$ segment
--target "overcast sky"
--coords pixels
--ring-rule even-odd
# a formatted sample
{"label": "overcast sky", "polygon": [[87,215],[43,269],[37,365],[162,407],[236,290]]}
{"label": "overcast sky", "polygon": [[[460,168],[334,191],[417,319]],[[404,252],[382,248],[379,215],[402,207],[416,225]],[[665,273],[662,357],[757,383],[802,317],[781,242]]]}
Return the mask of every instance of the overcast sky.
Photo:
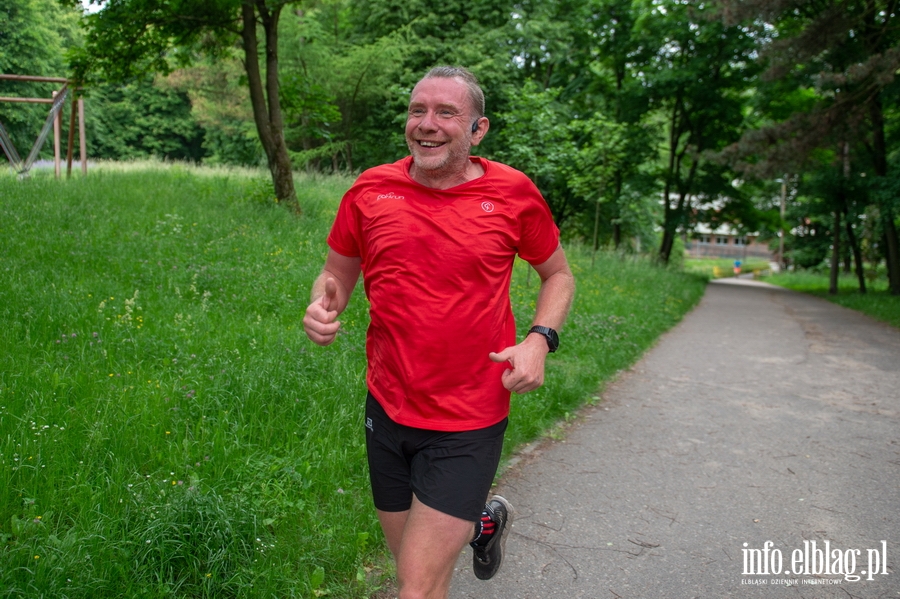
{"label": "overcast sky", "polygon": [[102,5],[92,4],[89,3],[90,0],[81,0],[86,12],[91,13],[99,11],[102,7]]}

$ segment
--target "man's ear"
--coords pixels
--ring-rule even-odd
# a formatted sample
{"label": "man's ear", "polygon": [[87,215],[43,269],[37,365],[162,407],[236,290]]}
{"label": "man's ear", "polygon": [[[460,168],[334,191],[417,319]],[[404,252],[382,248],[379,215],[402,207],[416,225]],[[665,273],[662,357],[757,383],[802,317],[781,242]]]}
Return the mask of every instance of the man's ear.
{"label": "man's ear", "polygon": [[480,117],[473,122],[471,144],[474,146],[478,146],[488,131],[490,125],[489,120],[485,117]]}

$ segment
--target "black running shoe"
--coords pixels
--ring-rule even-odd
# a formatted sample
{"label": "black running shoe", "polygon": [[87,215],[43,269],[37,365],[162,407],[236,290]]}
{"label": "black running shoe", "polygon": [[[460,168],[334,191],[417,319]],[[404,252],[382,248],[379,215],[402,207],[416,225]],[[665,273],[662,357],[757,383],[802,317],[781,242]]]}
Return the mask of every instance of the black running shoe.
{"label": "black running shoe", "polygon": [[514,513],[512,505],[504,498],[495,494],[485,507],[495,524],[495,531],[486,546],[472,545],[474,551],[473,560],[473,568],[475,575],[478,579],[485,580],[491,579],[500,568],[504,552],[506,537],[512,521]]}

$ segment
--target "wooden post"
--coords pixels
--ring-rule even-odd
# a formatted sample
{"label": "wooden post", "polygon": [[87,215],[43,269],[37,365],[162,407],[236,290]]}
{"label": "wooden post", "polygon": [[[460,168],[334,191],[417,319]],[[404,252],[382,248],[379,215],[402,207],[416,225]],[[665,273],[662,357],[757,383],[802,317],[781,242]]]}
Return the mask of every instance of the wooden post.
{"label": "wooden post", "polygon": [[[61,173],[60,151],[61,119],[61,111],[55,115],[53,126],[54,146],[54,155],[55,177],[59,180]],[[58,92],[54,91],[52,95],[55,98]]]}
{"label": "wooden post", "polygon": [[35,103],[52,104],[53,100],[45,98],[30,98],[8,97],[0,97],[0,102],[28,103]]}
{"label": "wooden post", "polygon": [[87,174],[86,136],[84,122],[84,102],[83,98],[78,98],[78,116],[79,122],[78,126],[79,130],[80,153],[83,176]]}
{"label": "wooden post", "polygon": [[[87,174],[86,135],[84,125],[84,109],[83,98],[78,98],[77,102],[78,110],[78,122],[82,169],[83,174]],[[62,109],[57,114],[53,124],[55,173],[58,179],[61,174],[60,140],[62,121]],[[74,83],[65,78],[17,75],[0,73],[0,80],[23,81],[50,83]],[[70,173],[74,150],[74,112],[76,103],[73,95],[72,114],[70,119],[69,144],[67,155],[67,177]],[[52,104],[59,92],[53,91],[51,99],[41,98],[0,97],[0,102],[35,103],[41,103]],[[77,95],[78,88],[74,88],[72,93]]]}
{"label": "wooden post", "polygon": [[71,178],[74,149],[74,134],[76,114],[77,104],[76,94],[73,92],[72,102],[71,106],[67,145],[67,178]]}
{"label": "wooden post", "polygon": [[28,81],[35,82],[42,82],[65,83],[69,80],[65,78],[53,77],[31,76],[22,75],[0,74],[0,80]]}

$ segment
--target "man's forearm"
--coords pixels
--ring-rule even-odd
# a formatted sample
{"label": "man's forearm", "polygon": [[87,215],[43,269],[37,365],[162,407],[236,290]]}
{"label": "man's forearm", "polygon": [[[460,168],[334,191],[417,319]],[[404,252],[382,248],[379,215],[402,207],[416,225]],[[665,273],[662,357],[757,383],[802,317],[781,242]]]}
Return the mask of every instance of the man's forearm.
{"label": "man's forearm", "polygon": [[558,330],[564,325],[574,297],[575,288],[574,275],[567,269],[553,274],[543,281],[540,288],[536,304],[536,309],[532,324],[549,327]]}
{"label": "man's forearm", "polygon": [[336,286],[334,304],[329,307],[330,310],[336,310],[339,314],[346,308],[361,271],[360,266],[361,262],[360,258],[346,257],[330,250],[322,271],[313,284],[310,295],[311,304],[315,302],[326,294],[326,284],[329,279],[333,279]]}

